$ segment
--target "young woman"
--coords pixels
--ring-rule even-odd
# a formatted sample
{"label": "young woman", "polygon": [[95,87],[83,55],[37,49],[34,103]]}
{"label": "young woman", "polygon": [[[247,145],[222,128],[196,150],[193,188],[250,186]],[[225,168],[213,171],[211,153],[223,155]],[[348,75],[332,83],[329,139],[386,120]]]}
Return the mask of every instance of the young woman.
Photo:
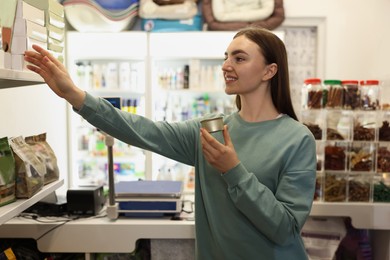
{"label": "young woman", "polygon": [[315,185],[316,165],[316,154],[315,141],[310,131],[297,120],[291,103],[286,49],[283,43],[274,33],[260,28],[251,27],[243,29],[236,34],[225,53],[225,60],[222,68],[226,86],[225,92],[229,95],[236,95],[237,112],[223,116],[224,128],[220,135],[211,134],[201,127],[200,118],[175,123],[155,121],[116,109],[103,99],[93,97],[88,93],[76,87],[63,65],[41,47],[34,46],[35,51],[26,51],[25,60],[31,63],[28,68],[42,76],[51,89],[59,96],[65,99],[73,106],[75,111],[95,126],[119,140],[151,151],[195,167],[196,176],[195,191],[196,256],[198,260],[232,259],[307,259],[300,232],[311,209]]}

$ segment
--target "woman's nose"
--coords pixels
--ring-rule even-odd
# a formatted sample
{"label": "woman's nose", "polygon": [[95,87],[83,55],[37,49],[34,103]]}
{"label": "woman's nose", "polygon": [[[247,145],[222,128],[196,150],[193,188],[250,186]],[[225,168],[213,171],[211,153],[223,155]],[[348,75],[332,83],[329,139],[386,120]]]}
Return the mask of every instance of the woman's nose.
{"label": "woman's nose", "polygon": [[227,71],[232,69],[229,59],[225,59],[222,65],[222,71]]}

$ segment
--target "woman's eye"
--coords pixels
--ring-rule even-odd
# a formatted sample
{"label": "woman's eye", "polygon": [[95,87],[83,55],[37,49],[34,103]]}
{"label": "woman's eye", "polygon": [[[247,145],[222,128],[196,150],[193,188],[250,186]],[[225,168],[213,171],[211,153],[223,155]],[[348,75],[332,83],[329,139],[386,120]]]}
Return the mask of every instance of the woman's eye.
{"label": "woman's eye", "polygon": [[235,58],[236,62],[239,62],[244,61],[244,58],[238,57]]}

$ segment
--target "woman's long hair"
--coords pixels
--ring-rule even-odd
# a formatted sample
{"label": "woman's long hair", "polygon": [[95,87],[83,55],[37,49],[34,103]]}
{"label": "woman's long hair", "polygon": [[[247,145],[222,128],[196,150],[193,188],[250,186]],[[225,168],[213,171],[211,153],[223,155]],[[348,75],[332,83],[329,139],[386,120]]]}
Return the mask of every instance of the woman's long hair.
{"label": "woman's long hair", "polygon": [[[287,54],[285,46],[281,39],[269,30],[259,27],[253,27],[251,26],[240,30],[234,37],[235,38],[239,36],[244,36],[258,45],[265,59],[266,64],[276,63],[278,68],[277,72],[270,81],[271,93],[273,103],[278,111],[278,112],[289,115],[292,119],[298,120],[293,107],[291,98],[290,89],[289,75]],[[239,94],[236,97],[236,105],[239,111],[241,109],[241,100]]]}

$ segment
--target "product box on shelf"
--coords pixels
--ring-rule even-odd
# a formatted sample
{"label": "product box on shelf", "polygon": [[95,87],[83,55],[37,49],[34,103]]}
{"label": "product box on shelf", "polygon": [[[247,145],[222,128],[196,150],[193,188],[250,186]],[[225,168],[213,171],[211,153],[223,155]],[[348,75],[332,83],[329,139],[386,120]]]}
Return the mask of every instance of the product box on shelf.
{"label": "product box on shelf", "polygon": [[142,30],[146,31],[159,32],[166,32],[189,31],[202,31],[203,27],[203,21],[202,16],[200,14],[193,16],[193,18],[181,20],[156,19],[141,19]]}

